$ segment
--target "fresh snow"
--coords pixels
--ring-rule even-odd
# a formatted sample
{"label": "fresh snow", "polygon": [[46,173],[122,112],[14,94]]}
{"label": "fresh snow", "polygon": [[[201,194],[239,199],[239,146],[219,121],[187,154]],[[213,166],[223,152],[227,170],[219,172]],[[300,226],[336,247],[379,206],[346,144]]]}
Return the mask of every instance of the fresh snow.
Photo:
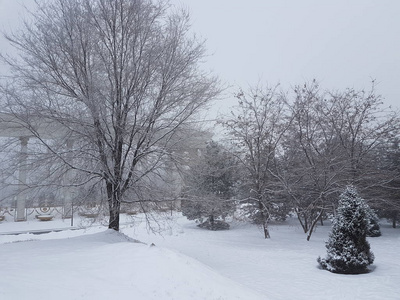
{"label": "fresh snow", "polygon": [[[133,220],[126,217],[120,233],[112,232],[96,223],[86,229],[79,226],[89,224],[76,220],[76,229],[37,235],[30,234],[0,235],[0,254],[2,258],[0,269],[0,299],[154,299],[183,299],[244,299],[248,300],[267,299],[400,299],[400,232],[386,224],[382,225],[382,237],[368,239],[376,258],[370,273],[359,275],[346,275],[334,274],[318,268],[317,257],[326,255],[325,243],[330,229],[329,225],[318,227],[308,243],[296,220],[270,225],[271,239],[265,240],[260,230],[255,226],[232,221],[230,230],[213,232],[198,228],[196,223],[176,214],[163,224],[164,228],[159,235],[149,232],[146,223],[138,217]],[[20,222],[5,221],[0,224],[0,233],[53,228],[70,228],[69,220],[55,220],[46,222],[35,220]]]}

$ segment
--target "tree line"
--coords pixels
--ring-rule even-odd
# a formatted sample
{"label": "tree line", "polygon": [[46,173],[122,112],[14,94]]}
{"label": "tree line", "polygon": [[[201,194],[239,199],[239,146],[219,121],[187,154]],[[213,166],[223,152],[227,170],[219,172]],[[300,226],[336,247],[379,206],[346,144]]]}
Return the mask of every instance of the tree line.
{"label": "tree line", "polygon": [[[200,170],[201,175],[195,176],[204,179],[194,183],[188,182],[189,189],[205,189],[215,197],[215,203],[226,203],[228,198],[232,200],[231,205],[242,207],[254,222],[262,226],[265,238],[269,238],[268,223],[271,219],[283,219],[290,213],[295,213],[309,240],[317,222],[322,222],[329,214],[335,214],[338,203],[338,196],[346,186],[351,185],[357,187],[370,206],[378,212],[380,216],[390,218],[395,226],[398,218],[399,206],[399,129],[400,121],[398,111],[385,107],[380,96],[376,94],[374,84],[369,91],[349,89],[342,91],[323,90],[316,81],[301,86],[297,86],[291,91],[279,91],[277,87],[256,87],[236,94],[238,105],[230,115],[220,122],[226,130],[226,138],[223,144],[211,143],[198,163],[190,172],[194,174]],[[214,204],[204,201],[205,209],[213,219],[220,213]],[[191,206],[190,202],[194,199],[189,196],[190,201],[183,205]],[[184,206],[183,211],[193,218],[193,213],[187,213]],[[215,181],[222,185],[208,184]]]}
{"label": "tree line", "polygon": [[[202,63],[207,54],[204,42],[192,33],[188,11],[173,8],[168,1],[136,0],[56,0],[37,3],[31,22],[25,22],[20,30],[4,35],[15,48],[13,55],[0,54],[1,59],[12,71],[0,81],[0,96],[3,111],[30,139],[31,151],[23,169],[29,170],[28,183],[17,182],[19,192],[30,190],[32,196],[74,190],[76,201],[98,198],[105,202],[109,213],[109,228],[119,231],[119,217],[124,204],[136,204],[146,211],[160,199],[174,196],[180,183],[172,174],[178,170],[182,175],[184,188],[179,194],[184,212],[191,218],[206,217],[210,228],[226,225],[218,220],[233,212],[232,203],[238,202],[242,213],[263,227],[265,238],[269,237],[268,222],[273,218],[284,218],[290,212],[295,212],[305,232],[311,235],[314,226],[328,214],[336,212],[338,191],[348,184],[356,186],[374,208],[396,222],[398,217],[399,175],[399,120],[397,112],[383,108],[380,97],[372,91],[324,91],[315,82],[295,87],[291,92],[281,92],[278,87],[257,87],[237,93],[238,107],[221,122],[226,131],[225,143],[210,143],[201,156],[185,154],[195,138],[192,124],[203,109],[224,90],[218,78],[203,69]],[[3,172],[15,181],[21,161],[16,154],[13,164],[3,161]],[[11,152],[19,139],[4,144],[4,152]]]}

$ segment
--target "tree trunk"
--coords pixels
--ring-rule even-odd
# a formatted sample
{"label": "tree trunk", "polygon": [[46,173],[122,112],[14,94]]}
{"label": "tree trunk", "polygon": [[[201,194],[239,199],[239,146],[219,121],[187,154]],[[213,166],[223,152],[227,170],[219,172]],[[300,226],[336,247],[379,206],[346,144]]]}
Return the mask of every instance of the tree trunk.
{"label": "tree trunk", "polygon": [[[302,228],[305,234],[306,232],[307,234],[308,229],[307,226],[307,222],[303,223],[300,213],[301,212],[297,209],[295,209],[296,214],[300,224],[301,224]],[[304,217],[304,218],[306,222],[306,217]],[[304,214],[303,214],[304,216],[306,215]]]}
{"label": "tree trunk", "polygon": [[264,238],[266,239],[270,238],[270,236],[268,228],[268,220],[266,214],[264,212],[265,210],[262,202],[260,201],[258,201],[260,212],[261,219],[263,227],[264,234]]}
{"label": "tree trunk", "polygon": [[214,230],[214,215],[209,215],[209,221],[212,229]]}
{"label": "tree trunk", "polygon": [[119,231],[119,227],[120,211],[120,205],[118,205],[111,208],[110,206],[110,213],[109,224],[108,228],[117,231]]}
{"label": "tree trunk", "polygon": [[270,238],[270,236],[268,228],[268,227],[266,219],[263,223],[264,238],[266,239]]}
{"label": "tree trunk", "polygon": [[307,211],[303,214],[304,218],[304,225],[303,230],[304,228],[305,233],[309,231],[308,217],[311,215],[311,212]]}
{"label": "tree trunk", "polygon": [[307,239],[307,241],[309,241],[311,237],[313,231],[318,221],[322,216],[324,210],[322,208],[321,210],[317,216],[312,223],[312,224],[308,232]]}
{"label": "tree trunk", "polygon": [[393,228],[396,228],[397,227],[397,223],[398,215],[399,215],[398,211],[395,211],[393,218],[393,224],[392,222]]}
{"label": "tree trunk", "polygon": [[112,183],[107,183],[107,191],[109,207],[109,224],[108,228],[117,231],[119,231],[120,211],[120,198],[118,192],[116,192]]}

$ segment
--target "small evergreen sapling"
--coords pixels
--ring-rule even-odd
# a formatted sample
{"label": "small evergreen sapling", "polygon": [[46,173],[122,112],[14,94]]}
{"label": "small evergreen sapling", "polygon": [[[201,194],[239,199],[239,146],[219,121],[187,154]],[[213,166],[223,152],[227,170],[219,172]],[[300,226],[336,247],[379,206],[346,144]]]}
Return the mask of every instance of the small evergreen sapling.
{"label": "small evergreen sapling", "polygon": [[340,196],[338,209],[328,241],[326,245],[327,251],[327,257],[322,259],[319,256],[318,261],[322,268],[334,273],[349,274],[358,274],[368,272],[368,266],[374,262],[374,256],[370,249],[370,245],[366,239],[368,228],[367,209],[363,199],[359,197],[356,189],[349,185]]}
{"label": "small evergreen sapling", "polygon": [[229,224],[222,220],[220,220],[233,213],[236,204],[231,199],[234,193],[236,176],[235,171],[236,162],[233,156],[221,145],[212,141],[207,146],[203,155],[203,153],[192,163],[187,171],[185,178],[185,188],[183,198],[181,205],[182,214],[190,220],[200,220],[199,227],[215,231],[229,229]]}

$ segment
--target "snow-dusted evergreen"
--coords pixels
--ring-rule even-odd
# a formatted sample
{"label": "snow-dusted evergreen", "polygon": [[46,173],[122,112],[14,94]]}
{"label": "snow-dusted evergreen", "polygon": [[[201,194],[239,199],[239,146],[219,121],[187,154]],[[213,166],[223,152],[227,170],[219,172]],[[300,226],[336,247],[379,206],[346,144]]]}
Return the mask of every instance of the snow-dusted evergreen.
{"label": "snow-dusted evergreen", "polygon": [[236,161],[233,156],[218,143],[211,141],[207,146],[205,150],[190,167],[185,176],[185,188],[181,208],[182,214],[190,220],[196,220],[200,221],[199,227],[211,230],[220,230],[229,229],[229,224],[220,219],[234,213],[235,204],[231,199],[234,194],[235,182],[237,180],[235,172]]}
{"label": "snow-dusted evergreen", "polygon": [[370,245],[366,239],[368,230],[368,225],[367,206],[362,198],[358,194],[356,188],[352,186],[348,186],[340,196],[339,201],[339,205],[336,218],[334,220],[332,230],[329,236],[329,239],[326,245],[327,251],[327,257],[322,259],[318,257],[318,261],[322,268],[334,273],[351,274],[358,274],[368,272],[368,266],[372,264],[374,260],[374,256],[370,249]]}

